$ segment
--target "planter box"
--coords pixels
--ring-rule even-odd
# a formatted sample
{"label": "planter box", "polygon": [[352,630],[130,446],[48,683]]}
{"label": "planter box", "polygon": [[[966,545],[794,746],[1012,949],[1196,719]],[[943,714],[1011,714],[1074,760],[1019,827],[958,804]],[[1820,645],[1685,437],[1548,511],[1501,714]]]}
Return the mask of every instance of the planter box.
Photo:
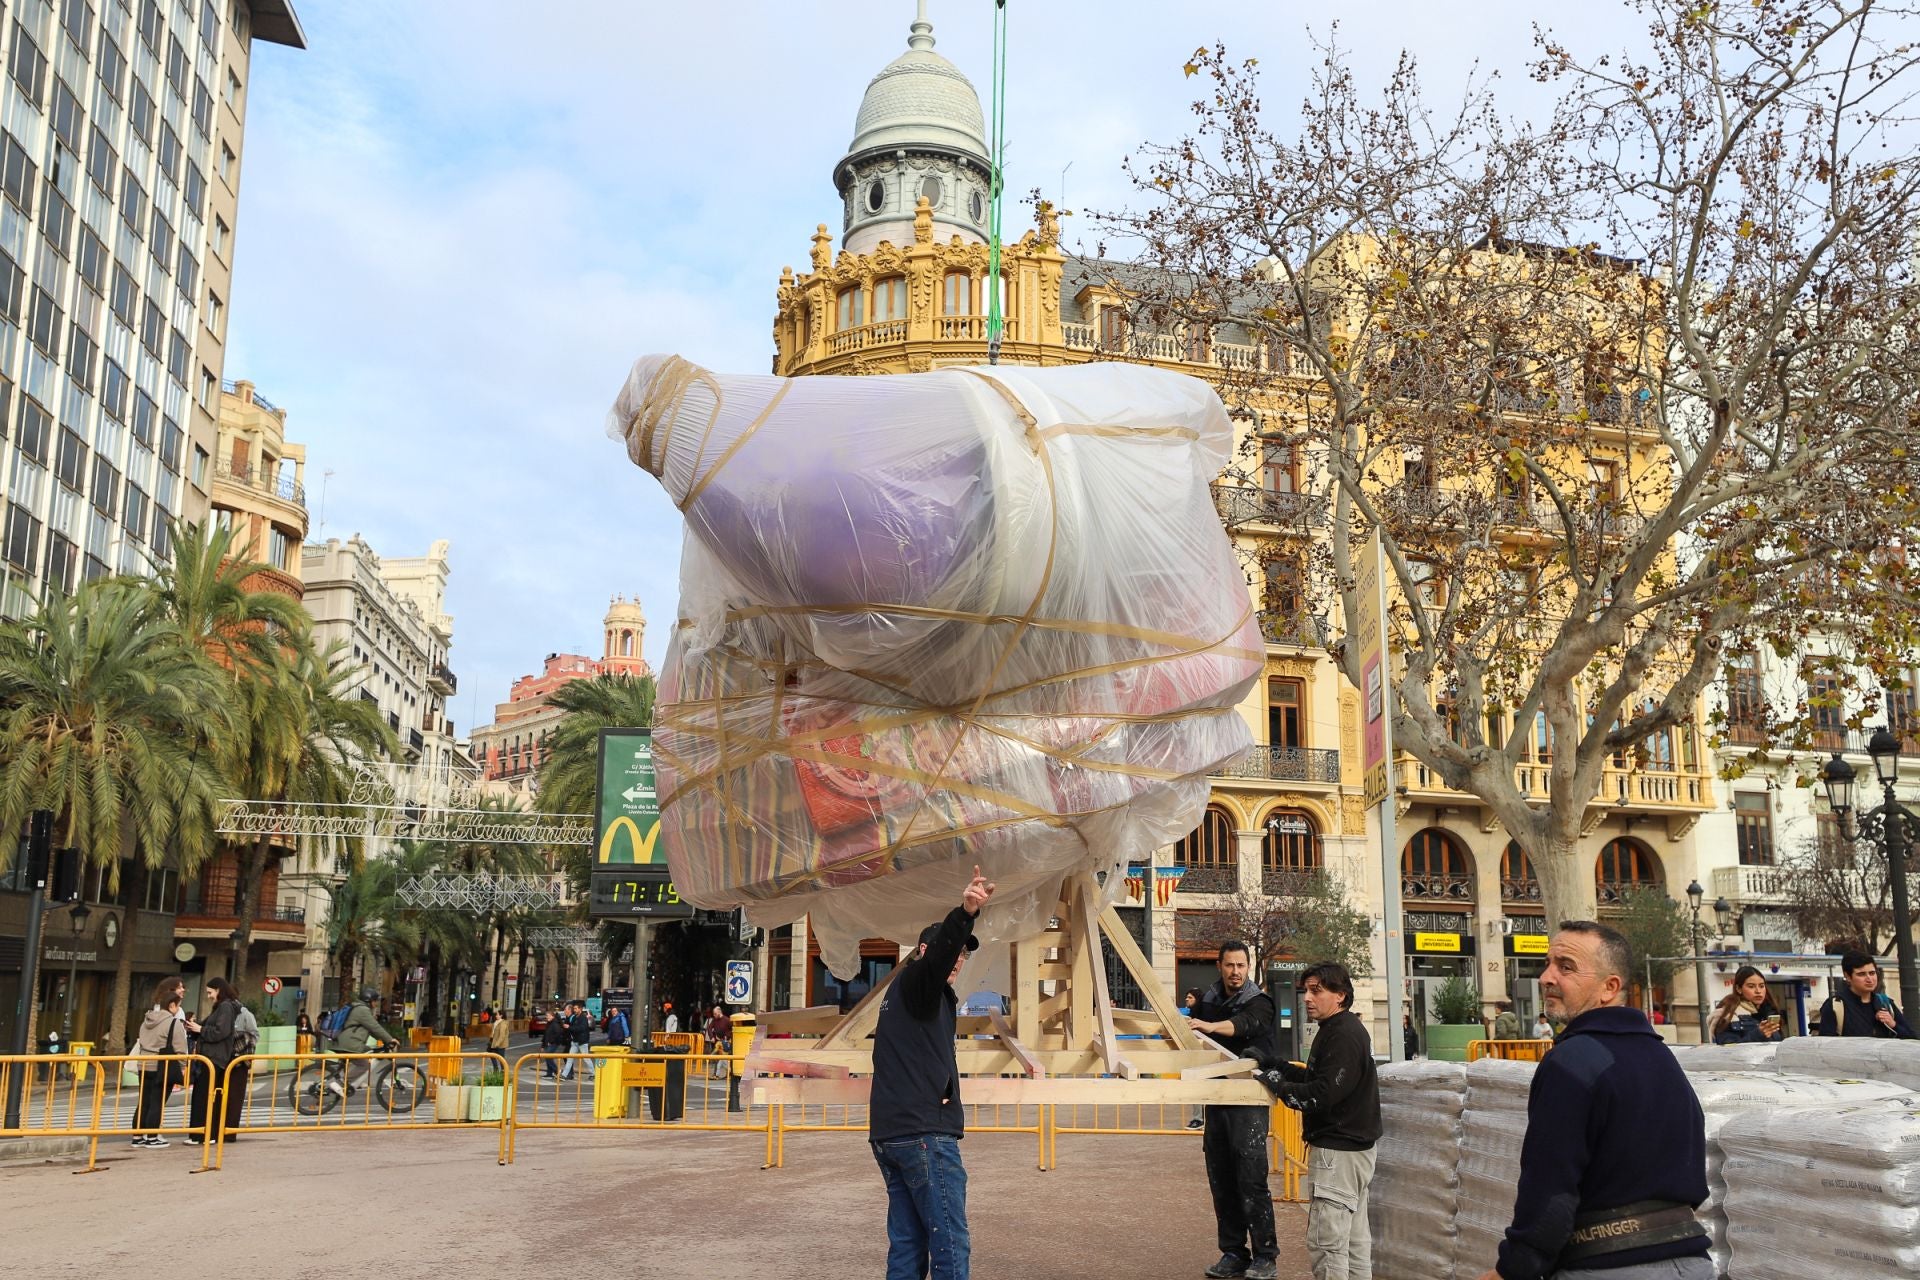
{"label": "planter box", "polygon": [[468,1121],[480,1122],[501,1120],[507,1111],[507,1086],[465,1086],[464,1091],[466,1096],[465,1117]]}
{"label": "planter box", "polygon": [[466,1118],[466,1097],[469,1089],[463,1085],[440,1083],[435,1096],[435,1120],[441,1122],[463,1122]]}
{"label": "planter box", "polygon": [[292,1070],[296,1064],[291,1058],[278,1057],[268,1060],[265,1055],[293,1054],[298,1051],[298,1027],[287,1025],[260,1028],[255,1052],[263,1058],[253,1064],[253,1071],[257,1074],[264,1071],[283,1070]]}
{"label": "planter box", "polygon": [[1467,1046],[1470,1042],[1487,1039],[1484,1027],[1477,1024],[1430,1024],[1426,1027],[1424,1036],[1428,1058],[1437,1061],[1465,1062],[1467,1054]]}

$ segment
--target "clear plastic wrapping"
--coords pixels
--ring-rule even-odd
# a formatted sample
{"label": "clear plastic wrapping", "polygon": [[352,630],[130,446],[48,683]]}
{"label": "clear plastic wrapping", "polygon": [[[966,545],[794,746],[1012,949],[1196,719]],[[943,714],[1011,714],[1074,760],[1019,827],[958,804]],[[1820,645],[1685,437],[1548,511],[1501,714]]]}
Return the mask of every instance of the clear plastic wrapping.
{"label": "clear plastic wrapping", "polygon": [[1208,493],[1231,448],[1231,427],[1217,396],[1199,380],[1135,365],[1101,364],[1041,370],[974,368],[880,378],[717,376],[671,356],[636,363],[609,416],[609,431],[663,487],[686,517],[679,615],[662,675],[655,733],[664,845],[681,894],[702,907],[744,906],[755,923],[777,926],[806,914],[831,969],[850,975],[863,936],[909,941],[952,906],[976,862],[1001,888],[977,931],[988,941],[1026,936],[1044,926],[1063,876],[1137,861],[1192,829],[1206,804],[1208,774],[1245,752],[1252,736],[1237,707],[1265,660],[1250,593]]}
{"label": "clear plastic wrapping", "polygon": [[1383,1280],[1430,1280],[1451,1274],[1456,1239],[1462,1114],[1466,1099],[1466,1067],[1461,1063],[1417,1061],[1379,1067],[1383,1133],[1376,1149],[1376,1170],[1370,1191],[1370,1224],[1374,1275]]}

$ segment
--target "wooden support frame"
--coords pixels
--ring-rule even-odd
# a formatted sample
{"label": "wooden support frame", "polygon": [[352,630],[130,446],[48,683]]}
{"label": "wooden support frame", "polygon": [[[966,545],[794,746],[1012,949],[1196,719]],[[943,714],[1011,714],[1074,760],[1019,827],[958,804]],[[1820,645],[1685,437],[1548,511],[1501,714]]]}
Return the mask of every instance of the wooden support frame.
{"label": "wooden support frame", "polygon": [[[1010,948],[1011,1014],[959,1020],[956,1055],[965,1103],[1073,1103],[1201,1105],[1268,1105],[1271,1096],[1251,1075],[1254,1066],[1197,1032],[1161,985],[1115,907],[1106,903],[1094,878],[1084,872],[1062,882],[1053,924]],[[830,1007],[765,1014],[745,1070],[755,1104],[864,1103],[872,1074],[872,1040],[884,991],[899,972],[898,967],[843,1017]],[[1108,947],[1147,998],[1147,1010],[1114,1009],[1106,980]]]}

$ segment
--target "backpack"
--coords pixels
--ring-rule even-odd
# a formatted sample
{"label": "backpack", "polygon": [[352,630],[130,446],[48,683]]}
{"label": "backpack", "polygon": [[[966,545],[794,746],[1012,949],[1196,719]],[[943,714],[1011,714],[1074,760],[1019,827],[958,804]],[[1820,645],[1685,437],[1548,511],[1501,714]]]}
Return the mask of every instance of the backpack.
{"label": "backpack", "polygon": [[351,1004],[344,1004],[330,1013],[323,1015],[317,1029],[328,1037],[337,1038],[343,1030],[351,1012]]}
{"label": "backpack", "polygon": [[236,1057],[253,1053],[258,1043],[259,1029],[257,1020],[251,1010],[243,1005],[236,1018],[234,1032],[234,1052]]}

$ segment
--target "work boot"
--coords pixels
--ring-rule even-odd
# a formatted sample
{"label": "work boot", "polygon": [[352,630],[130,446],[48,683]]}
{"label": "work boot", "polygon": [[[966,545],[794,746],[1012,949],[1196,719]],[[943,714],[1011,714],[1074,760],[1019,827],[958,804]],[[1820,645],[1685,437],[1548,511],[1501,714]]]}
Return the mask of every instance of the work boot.
{"label": "work boot", "polygon": [[1247,1267],[1244,1273],[1244,1280],[1277,1280],[1277,1260],[1256,1260]]}
{"label": "work boot", "polygon": [[[1231,1280],[1248,1275],[1248,1262],[1234,1253],[1223,1254],[1220,1260],[1205,1270],[1204,1275],[1212,1280]],[[1269,1263],[1269,1276],[1273,1274]]]}

